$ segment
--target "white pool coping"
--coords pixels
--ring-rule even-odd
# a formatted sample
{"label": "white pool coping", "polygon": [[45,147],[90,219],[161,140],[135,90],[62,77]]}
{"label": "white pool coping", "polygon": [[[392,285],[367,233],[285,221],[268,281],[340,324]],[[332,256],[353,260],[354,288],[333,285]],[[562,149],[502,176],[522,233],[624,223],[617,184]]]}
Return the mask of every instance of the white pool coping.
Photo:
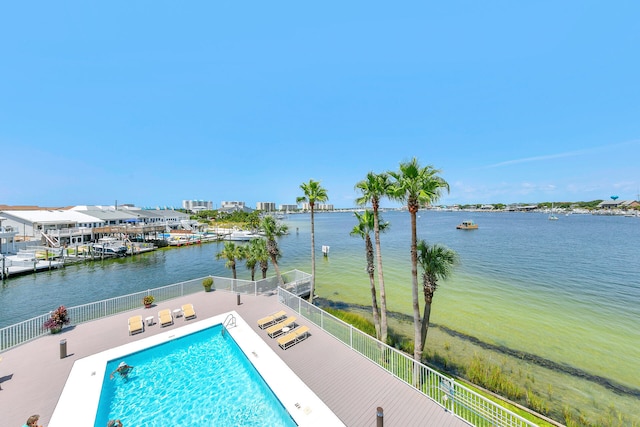
{"label": "white pool coping", "polygon": [[298,425],[303,427],[320,426],[344,426],[344,424],[327,406],[286,364],[256,333],[234,310],[209,318],[193,322],[179,328],[174,328],[162,333],[111,349],[77,360],[73,366],[51,418],[48,427],[87,427],[89,419],[93,425],[98,408],[107,362],[156,345],[223,323],[229,314],[236,318],[236,327],[228,327],[228,331]]}

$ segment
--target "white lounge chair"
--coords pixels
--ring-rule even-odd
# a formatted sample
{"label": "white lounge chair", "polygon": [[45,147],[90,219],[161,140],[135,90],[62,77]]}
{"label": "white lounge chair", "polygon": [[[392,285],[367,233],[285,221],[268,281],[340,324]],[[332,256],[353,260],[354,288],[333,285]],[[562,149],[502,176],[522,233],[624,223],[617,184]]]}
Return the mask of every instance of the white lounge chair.
{"label": "white lounge chair", "polygon": [[160,311],[159,311],[158,315],[160,327],[171,325],[173,324],[173,316],[170,309],[165,309]]}
{"label": "white lounge chair", "polygon": [[287,315],[285,311],[279,311],[263,318],[258,320],[257,322],[259,327],[262,329],[266,328],[282,320],[287,317]]}
{"label": "white lounge chair", "polygon": [[136,316],[133,316],[129,318],[128,323],[129,335],[132,335],[137,333],[144,332],[144,325],[141,314]]}
{"label": "white lounge chair", "polygon": [[183,304],[182,307],[183,317],[184,315],[185,320],[188,320],[196,317],[196,314],[192,304]]}
{"label": "white lounge chair", "polygon": [[288,333],[277,339],[278,344],[281,348],[285,350],[308,337],[309,333],[309,328],[306,326],[301,326]]}
{"label": "white lounge chair", "polygon": [[281,322],[275,324],[271,326],[266,329],[267,334],[272,338],[278,337],[284,333],[283,328],[292,328],[295,324],[297,318],[294,316],[287,318]]}

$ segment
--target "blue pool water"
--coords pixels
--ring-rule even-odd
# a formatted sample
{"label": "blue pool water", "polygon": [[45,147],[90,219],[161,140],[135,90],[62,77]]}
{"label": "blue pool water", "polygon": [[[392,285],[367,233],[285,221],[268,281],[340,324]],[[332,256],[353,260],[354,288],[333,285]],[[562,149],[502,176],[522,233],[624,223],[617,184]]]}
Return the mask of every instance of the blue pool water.
{"label": "blue pool water", "polygon": [[[107,363],[98,410],[94,427],[104,427],[109,419],[120,419],[125,426],[179,426],[186,425],[209,426],[297,426],[292,418],[229,334],[222,335],[222,326],[218,325],[127,356]],[[116,375],[112,381],[110,375],[122,360],[135,367],[125,380]]]}

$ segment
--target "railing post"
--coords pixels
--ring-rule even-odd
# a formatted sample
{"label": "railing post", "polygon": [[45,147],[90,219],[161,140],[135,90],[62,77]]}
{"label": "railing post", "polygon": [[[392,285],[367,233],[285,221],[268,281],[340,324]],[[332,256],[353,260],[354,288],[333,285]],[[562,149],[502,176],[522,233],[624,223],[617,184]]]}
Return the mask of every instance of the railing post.
{"label": "railing post", "polygon": [[353,350],[353,330],[354,328],[351,324],[349,329],[350,333],[350,346]]}

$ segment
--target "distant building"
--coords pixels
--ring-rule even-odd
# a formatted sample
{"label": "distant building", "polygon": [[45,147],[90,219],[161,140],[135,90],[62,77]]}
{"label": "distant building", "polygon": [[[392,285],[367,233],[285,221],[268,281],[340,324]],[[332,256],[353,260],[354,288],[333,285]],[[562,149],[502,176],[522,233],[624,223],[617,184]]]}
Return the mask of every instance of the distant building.
{"label": "distant building", "polygon": [[508,211],[533,211],[539,208],[538,207],[537,205],[526,205],[514,204],[508,206],[503,210]]}
{"label": "distant building", "polygon": [[237,201],[222,201],[221,204],[221,208],[224,209],[235,208],[239,208],[239,210],[244,209],[245,205],[245,202]]}
{"label": "distant building", "polygon": [[245,206],[245,202],[237,201],[222,201],[221,204],[220,212],[229,213],[237,212],[241,211],[249,213],[253,212],[255,210]]}
{"label": "distant building", "polygon": [[212,201],[196,200],[183,200],[182,205],[183,209],[196,213],[205,210],[213,210],[213,205]]}
{"label": "distant building", "polygon": [[82,205],[66,209],[10,210],[0,211],[3,218],[2,228],[18,232],[15,240],[31,241],[35,240],[54,246],[58,246],[66,244],[76,244],[95,240],[103,233],[112,233],[111,228],[116,227],[126,228],[140,225],[160,227],[161,230],[179,228],[189,222],[189,215],[185,213],[168,209],[141,209],[132,205],[108,206],[90,206]]}
{"label": "distant building", "polygon": [[628,200],[630,201],[626,201],[624,205],[623,203],[623,207],[636,209],[640,208],[640,202],[635,200]]}
{"label": "distant building", "polygon": [[[315,212],[316,211],[330,211],[334,210],[334,205],[332,204],[326,204],[316,203],[314,207]],[[304,202],[303,204],[302,202],[302,210],[309,211],[310,209],[310,205],[308,202]]]}
{"label": "distant building", "polygon": [[257,210],[260,210],[266,212],[274,212],[276,209],[276,204],[273,202],[257,202],[256,207]]}
{"label": "distant building", "polygon": [[280,212],[281,211],[288,212],[294,212],[298,210],[298,205],[294,204],[281,204],[279,207]]}
{"label": "distant building", "polygon": [[621,209],[635,208],[640,206],[640,203],[634,200],[611,200],[609,201],[603,201],[596,207],[599,209],[604,209],[623,208]]}
{"label": "distant building", "polygon": [[19,211],[2,211],[1,215],[5,218],[3,225],[19,232],[17,236],[18,240],[41,240],[42,234],[54,230],[66,230],[78,228],[85,228],[89,230],[96,227],[104,226],[105,221],[94,216],[73,210],[23,210]]}

